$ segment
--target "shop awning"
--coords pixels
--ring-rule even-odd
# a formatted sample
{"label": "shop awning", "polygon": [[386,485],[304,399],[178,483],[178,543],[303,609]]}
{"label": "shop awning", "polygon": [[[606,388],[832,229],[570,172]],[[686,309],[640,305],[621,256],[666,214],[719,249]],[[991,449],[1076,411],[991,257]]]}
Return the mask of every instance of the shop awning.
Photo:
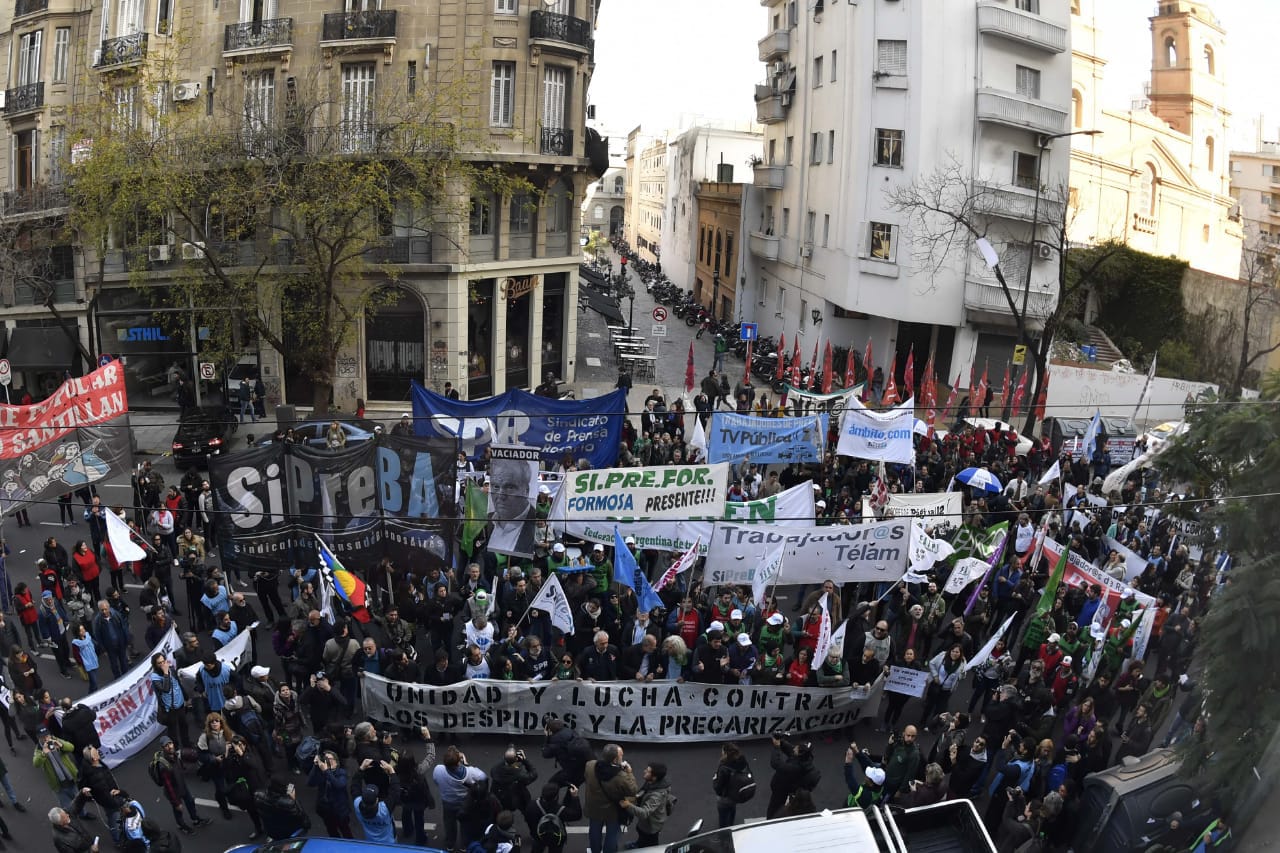
{"label": "shop awning", "polygon": [[624,322],[624,318],[619,307],[619,300],[614,297],[603,294],[580,279],[579,295],[586,297],[589,307],[602,315],[608,320],[619,323]]}
{"label": "shop awning", "polygon": [[15,371],[48,369],[53,370],[64,370],[72,368],[76,357],[76,350],[65,329],[57,327],[17,327],[9,331],[7,355]]}

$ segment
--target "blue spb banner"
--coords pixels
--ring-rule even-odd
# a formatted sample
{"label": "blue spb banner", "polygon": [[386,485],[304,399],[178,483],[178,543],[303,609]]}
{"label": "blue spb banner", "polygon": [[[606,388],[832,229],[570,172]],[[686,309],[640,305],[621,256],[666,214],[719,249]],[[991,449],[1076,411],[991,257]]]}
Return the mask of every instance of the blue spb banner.
{"label": "blue spb banner", "polygon": [[768,418],[718,412],[713,414],[708,435],[708,462],[738,462],[749,455],[752,463],[822,462],[828,427],[828,414],[819,414],[786,418]]}
{"label": "blue spb banner", "polygon": [[478,401],[457,401],[435,393],[414,383],[412,400],[416,435],[423,437],[451,437],[460,440],[460,448],[470,457],[478,456],[491,443],[516,444],[540,448],[542,461],[550,468],[560,463],[567,452],[577,459],[587,458],[593,468],[609,468],[615,463],[620,443],[626,408],[626,391],[618,390],[602,396],[580,401],[563,401],[514,390]]}

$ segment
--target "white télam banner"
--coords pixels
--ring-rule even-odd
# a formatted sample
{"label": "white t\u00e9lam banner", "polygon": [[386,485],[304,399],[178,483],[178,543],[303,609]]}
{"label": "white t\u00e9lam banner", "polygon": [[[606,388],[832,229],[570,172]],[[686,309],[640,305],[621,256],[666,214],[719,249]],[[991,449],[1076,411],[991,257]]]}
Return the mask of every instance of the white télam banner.
{"label": "white t\u00e9lam banner", "polygon": [[777,583],[786,584],[822,582],[829,579],[838,584],[854,581],[858,582],[897,581],[905,573],[910,542],[911,521],[905,518],[854,525],[782,528],[725,523],[717,524],[707,557],[705,579],[706,584],[750,584],[757,569],[781,543],[784,548],[783,566]]}
{"label": "white t\u00e9lam banner", "polygon": [[914,459],[913,433],[914,423],[914,399],[909,399],[894,408],[881,412],[866,409],[855,397],[850,397],[842,420],[837,449],[839,455],[884,462],[911,464]]}
{"label": "white t\u00e9lam banner", "polygon": [[781,732],[806,733],[851,727],[863,706],[877,708],[883,691],[883,677],[870,687],[828,689],[670,682],[512,682],[492,680],[470,680],[443,687],[400,682],[367,673],[363,681],[364,712],[372,719],[402,727],[428,726],[434,732],[530,735],[543,732],[547,713],[560,718],[588,738],[618,741],[685,742],[763,738]]}
{"label": "white t\u00e9lam banner", "polygon": [[96,724],[101,743],[102,760],[108,767],[114,767],[143,750],[164,728],[156,721],[157,700],[149,682],[151,656],[161,652],[171,659],[180,645],[176,631],[172,627],[159,644],[123,676],[82,699],[80,703],[92,708],[97,714]]}

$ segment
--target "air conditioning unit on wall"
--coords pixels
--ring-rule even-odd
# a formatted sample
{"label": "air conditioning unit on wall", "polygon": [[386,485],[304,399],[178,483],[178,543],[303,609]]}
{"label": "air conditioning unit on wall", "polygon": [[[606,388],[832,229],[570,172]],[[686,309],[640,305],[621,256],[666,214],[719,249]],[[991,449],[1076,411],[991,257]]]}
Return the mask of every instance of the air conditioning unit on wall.
{"label": "air conditioning unit on wall", "polygon": [[175,86],[173,92],[173,100],[176,102],[185,102],[192,101],[199,97],[201,85],[199,82],[185,82]]}
{"label": "air conditioning unit on wall", "polygon": [[159,244],[157,245],[152,245],[148,247],[148,260],[152,262],[166,262],[170,260],[171,254],[171,249],[169,245],[165,244]]}
{"label": "air conditioning unit on wall", "polygon": [[1043,243],[1038,243],[1036,247],[1037,251],[1037,257],[1042,260],[1050,260],[1054,258],[1055,254],[1054,248],[1050,245]]}

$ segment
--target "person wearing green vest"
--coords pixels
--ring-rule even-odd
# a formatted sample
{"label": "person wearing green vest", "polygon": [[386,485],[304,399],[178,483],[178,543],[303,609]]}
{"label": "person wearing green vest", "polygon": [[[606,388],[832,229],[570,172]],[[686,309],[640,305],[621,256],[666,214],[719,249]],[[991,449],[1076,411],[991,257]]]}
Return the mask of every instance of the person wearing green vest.
{"label": "person wearing green vest", "polygon": [[713,367],[714,371],[723,371],[724,367],[724,358],[728,348],[727,340],[723,334],[717,333],[714,340],[715,353]]}
{"label": "person wearing green vest", "polygon": [[[847,799],[847,807],[867,808],[877,804],[885,796],[883,787],[886,776],[885,770],[879,766],[871,765],[869,757],[857,749],[856,743],[852,743],[846,750],[844,765],[845,781],[850,793]],[[857,780],[858,774],[854,770],[855,760],[861,770],[862,781]]]}
{"label": "person wearing green vest", "polygon": [[1027,658],[1035,656],[1040,646],[1050,634],[1056,632],[1056,626],[1051,612],[1033,614],[1029,620],[1022,641],[1018,663],[1020,667]]}
{"label": "person wearing green vest", "polygon": [[608,590],[613,580],[613,563],[606,557],[604,545],[598,543],[594,545],[590,561],[592,568],[589,570],[596,581],[596,589],[602,593]]}
{"label": "person wearing green vest", "polygon": [[1059,647],[1065,655],[1070,657],[1076,662],[1078,666],[1083,664],[1083,657],[1081,653],[1085,647],[1085,638],[1080,635],[1078,623],[1072,622],[1067,625],[1066,631],[1060,636]]}
{"label": "person wearing green vest", "polygon": [[1210,823],[1195,840],[1189,849],[1188,853],[1203,853],[1223,847],[1231,841],[1232,837],[1230,828],[1223,819],[1219,818]]}
{"label": "person wearing green vest", "polygon": [[777,649],[784,650],[788,634],[785,617],[780,613],[774,612],[761,627],[756,642],[757,648],[763,650],[776,645]]}
{"label": "person wearing green vest", "polygon": [[571,566],[570,558],[567,556],[566,549],[563,543],[555,543],[552,547],[550,555],[546,557],[545,566],[547,576]]}

